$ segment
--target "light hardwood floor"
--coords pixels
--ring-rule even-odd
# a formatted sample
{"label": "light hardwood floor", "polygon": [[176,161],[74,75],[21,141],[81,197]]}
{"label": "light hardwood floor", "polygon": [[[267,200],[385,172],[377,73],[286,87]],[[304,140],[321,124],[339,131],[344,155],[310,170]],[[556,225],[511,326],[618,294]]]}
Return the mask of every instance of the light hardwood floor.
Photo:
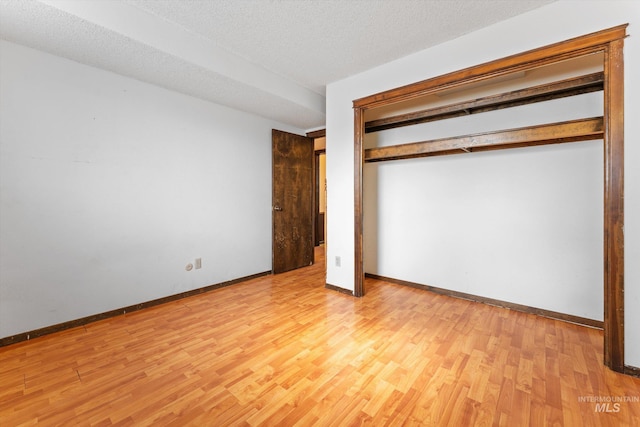
{"label": "light hardwood floor", "polygon": [[313,266],[276,276],[267,276],[196,296],[25,342],[0,349],[0,425],[132,425],[183,426],[276,425],[280,426],[335,425],[552,426],[640,426],[640,401],[596,406],[595,398],[640,400],[640,380],[612,372],[602,366],[602,331],[378,281],[366,280],[367,296],[359,299],[324,288],[324,264],[320,262]]}

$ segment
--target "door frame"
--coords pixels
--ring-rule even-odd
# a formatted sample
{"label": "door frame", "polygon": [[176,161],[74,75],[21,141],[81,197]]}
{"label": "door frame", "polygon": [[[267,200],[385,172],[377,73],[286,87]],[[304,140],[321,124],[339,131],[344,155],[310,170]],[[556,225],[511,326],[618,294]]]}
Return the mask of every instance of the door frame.
{"label": "door frame", "polygon": [[[314,166],[313,177],[314,181],[313,186],[314,195],[313,200],[314,205],[313,208],[313,220],[314,224],[313,233],[313,241],[314,247],[317,239],[316,232],[316,227],[318,211],[319,197],[319,191],[318,172],[319,165],[318,163],[319,155],[323,152],[326,156],[326,148],[322,149],[315,149],[315,140],[319,138],[326,138],[326,128],[322,128],[314,131],[307,132],[306,136],[314,140]],[[324,234],[325,232],[325,246],[326,244],[326,239],[327,231],[325,226]]]}
{"label": "door frame", "polygon": [[[322,149],[318,150],[315,150],[314,155],[314,224],[314,245],[317,246],[325,241],[326,237],[326,231],[323,226],[324,236],[321,242],[318,237],[316,232],[320,214],[319,207],[320,209],[320,196],[322,192],[322,187],[323,183],[319,180],[320,172],[320,159],[322,155],[326,155],[326,149]],[[323,213],[326,215],[326,212]]]}
{"label": "door frame", "polygon": [[363,201],[363,187],[365,110],[388,105],[471,83],[515,72],[523,71],[598,52],[604,54],[604,231],[604,364],[614,371],[629,373],[633,369],[624,365],[624,114],[624,76],[623,45],[628,23],[604,30],[521,53],[359,99],[353,101],[354,117],[354,258],[355,265],[354,296],[361,297],[365,293],[364,282],[363,227],[364,220]]}

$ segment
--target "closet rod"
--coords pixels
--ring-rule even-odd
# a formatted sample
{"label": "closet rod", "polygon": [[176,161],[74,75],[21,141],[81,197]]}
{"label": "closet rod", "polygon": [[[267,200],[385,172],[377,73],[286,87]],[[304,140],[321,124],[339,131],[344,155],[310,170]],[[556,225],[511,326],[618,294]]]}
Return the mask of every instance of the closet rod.
{"label": "closet rod", "polygon": [[474,114],[550,100],[603,90],[604,78],[603,71],[550,83],[544,84],[457,103],[388,117],[365,122],[365,132],[369,133],[389,129]]}

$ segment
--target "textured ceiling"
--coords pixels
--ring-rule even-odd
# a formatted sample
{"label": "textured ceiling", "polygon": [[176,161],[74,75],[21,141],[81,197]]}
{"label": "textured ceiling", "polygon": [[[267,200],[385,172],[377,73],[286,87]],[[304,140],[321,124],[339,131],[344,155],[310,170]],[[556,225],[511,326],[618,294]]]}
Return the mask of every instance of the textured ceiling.
{"label": "textured ceiling", "polygon": [[554,0],[208,0],[0,0],[0,38],[21,44],[207,100],[306,129],[325,126],[324,93],[327,84],[446,41],[549,3]]}

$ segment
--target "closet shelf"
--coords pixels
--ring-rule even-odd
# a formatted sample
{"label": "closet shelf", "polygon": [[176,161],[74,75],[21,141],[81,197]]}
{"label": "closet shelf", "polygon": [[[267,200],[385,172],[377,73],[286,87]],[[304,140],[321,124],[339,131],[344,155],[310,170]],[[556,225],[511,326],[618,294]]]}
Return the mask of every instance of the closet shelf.
{"label": "closet shelf", "polygon": [[573,78],[513,91],[448,105],[369,121],[365,123],[365,133],[369,133],[389,129],[474,114],[566,97],[603,90],[604,75],[603,71]]}
{"label": "closet shelf", "polygon": [[468,152],[553,144],[599,139],[603,139],[603,116],[590,118],[489,132],[417,142],[367,149],[364,153],[364,162],[374,162],[463,153]]}

